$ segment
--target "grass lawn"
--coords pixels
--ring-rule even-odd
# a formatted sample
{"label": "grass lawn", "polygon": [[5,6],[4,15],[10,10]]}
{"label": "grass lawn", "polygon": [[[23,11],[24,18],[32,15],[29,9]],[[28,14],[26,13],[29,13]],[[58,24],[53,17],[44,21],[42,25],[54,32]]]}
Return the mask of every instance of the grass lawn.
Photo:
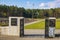
{"label": "grass lawn", "polygon": [[56,22],[56,29],[60,29],[60,19],[57,19]]}
{"label": "grass lawn", "polygon": [[[25,26],[25,29],[44,29],[45,27],[45,21],[43,21],[29,25]],[[56,29],[60,29],[60,20],[58,18],[56,21]]]}
{"label": "grass lawn", "polygon": [[42,21],[40,22],[29,25],[25,26],[25,29],[43,29],[45,24],[44,21]]}

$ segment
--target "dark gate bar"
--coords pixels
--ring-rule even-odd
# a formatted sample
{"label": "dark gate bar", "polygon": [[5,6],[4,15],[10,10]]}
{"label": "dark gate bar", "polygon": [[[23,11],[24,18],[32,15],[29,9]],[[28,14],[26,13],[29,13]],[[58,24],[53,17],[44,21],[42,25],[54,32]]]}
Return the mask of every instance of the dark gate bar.
{"label": "dark gate bar", "polygon": [[45,21],[45,38],[48,38],[49,31],[48,33],[49,30],[48,29],[49,26],[48,23],[48,18],[46,18]]}
{"label": "dark gate bar", "polygon": [[20,20],[20,37],[24,37],[24,18],[23,18],[21,19]]}

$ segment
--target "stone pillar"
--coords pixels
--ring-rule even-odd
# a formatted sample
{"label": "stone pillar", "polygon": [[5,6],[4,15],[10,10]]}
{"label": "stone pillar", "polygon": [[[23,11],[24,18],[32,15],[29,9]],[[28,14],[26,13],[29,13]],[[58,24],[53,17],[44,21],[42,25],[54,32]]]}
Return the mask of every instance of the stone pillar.
{"label": "stone pillar", "polygon": [[18,36],[20,36],[20,18],[22,17],[9,17],[9,35]]}
{"label": "stone pillar", "polygon": [[55,37],[55,28],[56,18],[54,17],[48,17],[50,18],[46,18],[45,21],[45,36],[46,38],[51,37]]}

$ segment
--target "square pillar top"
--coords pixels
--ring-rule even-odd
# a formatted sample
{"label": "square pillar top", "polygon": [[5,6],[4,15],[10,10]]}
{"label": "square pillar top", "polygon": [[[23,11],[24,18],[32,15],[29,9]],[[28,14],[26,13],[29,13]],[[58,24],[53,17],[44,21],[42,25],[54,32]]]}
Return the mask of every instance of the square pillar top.
{"label": "square pillar top", "polygon": [[54,17],[50,17],[47,19],[57,19]]}
{"label": "square pillar top", "polygon": [[8,17],[10,18],[14,18],[23,19],[25,17]]}

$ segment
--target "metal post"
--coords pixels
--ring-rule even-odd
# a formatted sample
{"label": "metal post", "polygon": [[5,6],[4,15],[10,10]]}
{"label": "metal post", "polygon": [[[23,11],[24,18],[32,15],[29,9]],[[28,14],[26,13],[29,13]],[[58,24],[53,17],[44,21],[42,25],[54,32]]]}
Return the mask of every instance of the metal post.
{"label": "metal post", "polygon": [[21,18],[20,21],[20,37],[24,37],[24,18]]}
{"label": "metal post", "polygon": [[45,38],[48,38],[48,18],[46,18],[45,21]]}

